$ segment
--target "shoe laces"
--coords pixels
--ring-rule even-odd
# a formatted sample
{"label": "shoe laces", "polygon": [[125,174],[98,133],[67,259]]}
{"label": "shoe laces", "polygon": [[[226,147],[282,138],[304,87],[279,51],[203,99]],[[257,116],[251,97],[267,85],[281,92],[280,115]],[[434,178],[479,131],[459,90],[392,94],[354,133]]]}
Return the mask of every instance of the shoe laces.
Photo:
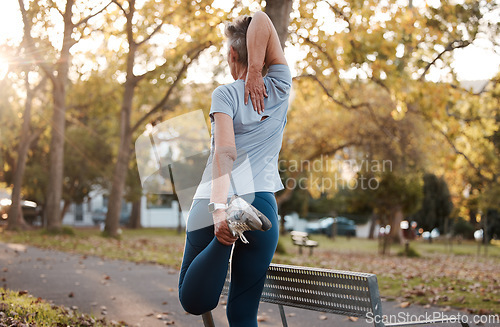
{"label": "shoe laces", "polygon": [[247,222],[243,222],[235,220],[231,220],[227,222],[234,236],[238,235],[240,239],[241,239],[243,243],[249,243],[245,236],[244,237],[243,232],[253,230],[245,223]]}

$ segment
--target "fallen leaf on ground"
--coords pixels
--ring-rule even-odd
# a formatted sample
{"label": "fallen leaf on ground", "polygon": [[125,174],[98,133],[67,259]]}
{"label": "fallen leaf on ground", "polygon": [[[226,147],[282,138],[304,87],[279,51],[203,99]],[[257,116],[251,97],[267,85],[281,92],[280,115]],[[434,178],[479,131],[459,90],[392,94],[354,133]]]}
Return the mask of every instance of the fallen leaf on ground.
{"label": "fallen leaf on ground", "polygon": [[168,316],[165,314],[157,314],[156,317],[158,320],[168,320]]}

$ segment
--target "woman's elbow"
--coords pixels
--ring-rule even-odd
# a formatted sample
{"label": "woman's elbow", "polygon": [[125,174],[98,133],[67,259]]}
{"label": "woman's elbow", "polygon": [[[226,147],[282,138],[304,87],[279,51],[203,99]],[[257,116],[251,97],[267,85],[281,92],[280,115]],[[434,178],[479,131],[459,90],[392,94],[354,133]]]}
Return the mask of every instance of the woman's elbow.
{"label": "woman's elbow", "polygon": [[236,160],[237,156],[237,151],[235,146],[217,146],[215,147],[214,156],[220,158],[221,158],[225,161],[230,161],[234,162]]}

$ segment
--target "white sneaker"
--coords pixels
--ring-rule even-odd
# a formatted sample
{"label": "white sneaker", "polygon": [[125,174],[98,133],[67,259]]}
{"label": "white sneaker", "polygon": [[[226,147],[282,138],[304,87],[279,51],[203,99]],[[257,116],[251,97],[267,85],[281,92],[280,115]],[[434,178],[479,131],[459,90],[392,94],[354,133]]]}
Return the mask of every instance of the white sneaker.
{"label": "white sneaker", "polygon": [[249,243],[247,239],[244,237],[243,232],[248,231],[257,230],[266,231],[270,229],[272,225],[269,219],[257,209],[249,203],[237,195],[233,195],[226,210],[228,214],[227,220],[228,226],[234,236],[238,236],[245,243]]}

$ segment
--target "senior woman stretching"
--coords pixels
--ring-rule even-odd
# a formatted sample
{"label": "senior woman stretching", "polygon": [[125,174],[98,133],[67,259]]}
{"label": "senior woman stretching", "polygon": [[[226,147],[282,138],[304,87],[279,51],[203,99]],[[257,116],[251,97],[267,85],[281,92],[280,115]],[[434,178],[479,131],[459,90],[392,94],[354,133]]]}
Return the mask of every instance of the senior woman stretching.
{"label": "senior woman stretching", "polygon": [[[179,296],[181,304],[187,312],[198,315],[208,312],[217,306],[225,280],[231,256],[231,280],[227,304],[227,316],[230,326],[257,326],[257,312],[267,270],[276,249],[279,234],[278,229],[277,208],[274,192],[284,188],[278,173],[278,157],[282,141],[291,87],[291,76],[275,29],[268,16],[262,12],[258,12],[252,17],[240,17],[226,26],[225,33],[228,39],[228,63],[235,82],[217,87],[213,92],[210,113],[212,128],[211,152],[200,184],[197,189],[188,217],[186,242],[179,282]],[[240,208],[252,214],[238,216],[238,211],[230,213],[227,204],[229,198],[236,199],[235,193],[241,196]],[[252,91],[251,95],[255,110],[245,97],[245,80]],[[262,80],[261,73],[264,65],[269,71]],[[259,88],[266,97],[259,99]]]}

